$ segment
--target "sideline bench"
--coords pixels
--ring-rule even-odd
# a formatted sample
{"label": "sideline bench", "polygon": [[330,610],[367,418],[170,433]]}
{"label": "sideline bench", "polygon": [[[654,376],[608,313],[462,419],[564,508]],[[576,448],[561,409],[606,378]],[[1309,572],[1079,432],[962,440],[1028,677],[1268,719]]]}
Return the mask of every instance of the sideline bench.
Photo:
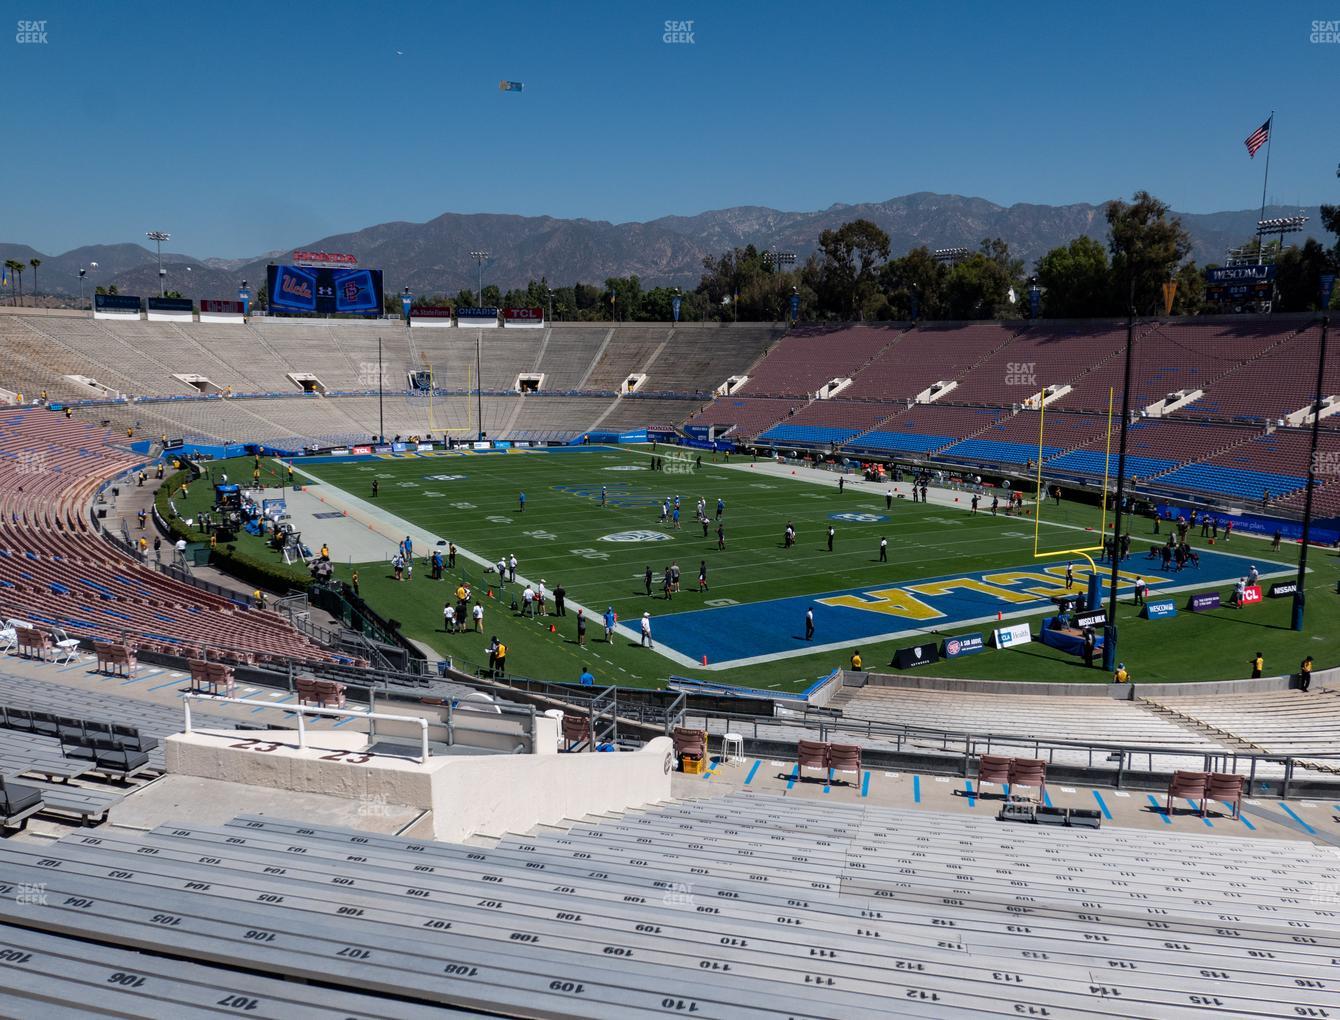
{"label": "sideline bench", "polygon": [[295,683],[300,704],[328,708],[344,708],[346,704],[346,685],[337,681],[323,680],[312,678],[298,678]]}
{"label": "sideline bench", "polygon": [[104,672],[111,676],[124,675],[128,678],[133,675],[138,667],[136,649],[132,646],[99,642],[95,642],[96,664],[95,672]]}
{"label": "sideline bench", "polygon": [[223,663],[193,659],[189,660],[191,687],[192,693],[229,694],[235,692],[236,684],[233,668]]}

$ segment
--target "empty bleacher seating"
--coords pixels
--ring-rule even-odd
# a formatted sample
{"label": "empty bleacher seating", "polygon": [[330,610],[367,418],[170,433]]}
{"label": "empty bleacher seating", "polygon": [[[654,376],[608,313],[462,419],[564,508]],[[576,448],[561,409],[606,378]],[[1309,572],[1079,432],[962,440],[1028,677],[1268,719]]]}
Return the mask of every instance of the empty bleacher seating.
{"label": "empty bleacher seating", "polygon": [[[0,872],[8,884],[42,883],[48,895],[31,904],[0,897],[0,921],[20,921],[27,931],[110,945],[133,931],[133,944],[158,956],[157,968],[197,960],[206,946],[219,978],[245,971],[247,981],[322,975],[311,1001],[368,1016],[433,1003],[518,1015],[651,1016],[675,1012],[737,1017],[1080,1015],[1156,1018],[1203,1015],[1268,1016],[1328,1008],[1332,994],[1324,974],[1332,954],[1323,890],[1331,880],[1332,853],[1320,846],[1243,838],[1228,840],[1117,830],[1035,830],[956,815],[737,795],[665,806],[543,833],[507,837],[488,847],[427,842],[252,815],[219,827],[178,821],[150,830],[67,835],[54,845],[0,844]],[[37,992],[27,978],[5,988],[21,998]],[[397,996],[374,1005],[358,997],[370,993]]]}

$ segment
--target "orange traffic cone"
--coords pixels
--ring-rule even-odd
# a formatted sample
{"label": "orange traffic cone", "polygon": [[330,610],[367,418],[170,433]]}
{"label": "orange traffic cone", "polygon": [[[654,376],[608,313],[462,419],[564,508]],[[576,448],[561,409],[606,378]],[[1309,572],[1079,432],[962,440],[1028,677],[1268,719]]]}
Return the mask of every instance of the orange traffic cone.
{"label": "orange traffic cone", "polygon": [[1002,621],[1002,614],[1000,610],[998,610],[997,613],[997,620],[998,622]]}
{"label": "orange traffic cone", "polygon": [[708,663],[708,659],[705,653],[702,657],[702,665],[705,667]]}
{"label": "orange traffic cone", "polygon": [[487,592],[487,596],[491,599],[495,598],[492,588],[490,587]]}

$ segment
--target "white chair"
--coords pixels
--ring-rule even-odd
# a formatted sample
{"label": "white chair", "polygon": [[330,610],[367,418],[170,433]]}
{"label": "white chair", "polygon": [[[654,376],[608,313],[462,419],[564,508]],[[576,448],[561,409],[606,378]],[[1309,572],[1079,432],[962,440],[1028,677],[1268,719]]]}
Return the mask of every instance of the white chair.
{"label": "white chair", "polygon": [[745,759],[743,752],[743,740],[741,735],[734,733],[723,734],[722,755],[727,764],[742,763]]}
{"label": "white chair", "polygon": [[6,653],[11,651],[17,646],[17,631],[15,627],[7,626],[0,630],[0,654]]}
{"label": "white chair", "polygon": [[69,636],[63,629],[53,627],[52,638],[54,646],[53,661],[64,663],[69,663],[77,658],[80,642],[76,639]]}

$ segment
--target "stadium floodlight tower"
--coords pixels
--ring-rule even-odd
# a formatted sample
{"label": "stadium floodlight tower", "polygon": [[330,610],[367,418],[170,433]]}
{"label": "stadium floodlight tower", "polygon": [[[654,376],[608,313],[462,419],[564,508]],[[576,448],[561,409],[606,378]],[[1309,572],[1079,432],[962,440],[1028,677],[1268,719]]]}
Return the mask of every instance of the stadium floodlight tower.
{"label": "stadium floodlight tower", "polygon": [[790,267],[796,265],[797,255],[793,252],[778,252],[775,246],[762,253],[762,259],[772,272],[782,272],[784,267]]}
{"label": "stadium floodlight tower", "polygon": [[160,285],[160,297],[164,296],[165,292],[164,279],[165,273],[162,267],[161,254],[161,246],[164,241],[169,241],[171,236],[169,232],[154,230],[146,233],[147,238],[156,242],[157,248],[157,255],[158,273]]}
{"label": "stadium floodlight tower", "polygon": [[1258,220],[1256,231],[1258,243],[1258,254],[1263,256],[1264,250],[1264,240],[1267,235],[1279,235],[1279,248],[1278,255],[1283,255],[1284,239],[1285,234],[1290,233],[1300,232],[1308,221],[1308,217],[1300,213],[1299,215]]}
{"label": "stadium floodlight tower", "polygon": [[940,263],[953,265],[967,258],[971,252],[965,247],[952,247],[933,250],[932,254],[935,261]]}
{"label": "stadium floodlight tower", "polygon": [[84,306],[84,285],[86,274],[90,269],[95,270],[98,268],[98,263],[94,261],[79,269],[78,275],[80,283],[80,305],[81,311]]}
{"label": "stadium floodlight tower", "polygon": [[[482,330],[477,330],[476,385],[478,440],[483,441],[485,437],[482,421]],[[477,261],[478,271],[478,299],[480,307],[483,307],[482,290],[482,269],[484,262],[490,258],[490,253],[482,250],[470,251],[470,257]]]}
{"label": "stadium floodlight tower", "polygon": [[477,294],[480,307],[483,307],[482,288],[482,269],[484,262],[490,258],[490,253],[482,250],[470,251],[469,256],[477,261],[478,273],[478,289]]}

